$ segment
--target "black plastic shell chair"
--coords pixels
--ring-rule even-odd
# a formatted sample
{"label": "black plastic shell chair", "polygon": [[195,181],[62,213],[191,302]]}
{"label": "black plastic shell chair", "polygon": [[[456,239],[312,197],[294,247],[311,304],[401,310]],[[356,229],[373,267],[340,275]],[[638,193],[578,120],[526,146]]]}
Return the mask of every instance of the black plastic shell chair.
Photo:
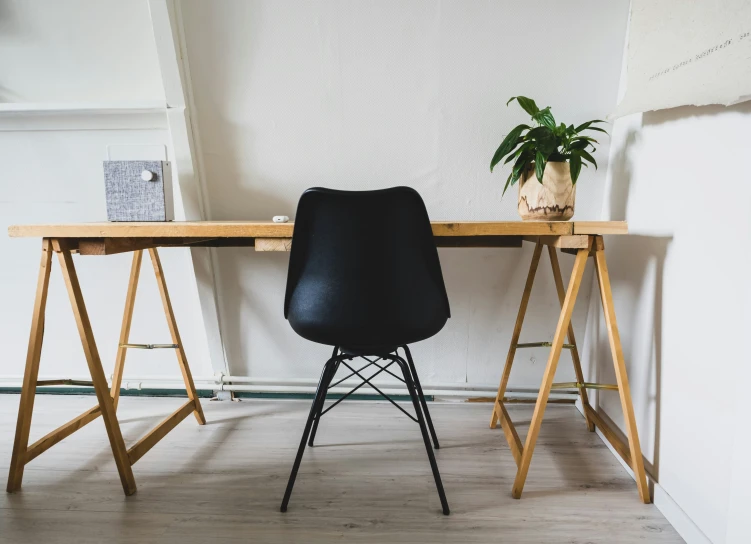
{"label": "black plastic shell chair", "polygon": [[[312,446],[320,419],[325,413],[366,383],[419,424],[444,514],[450,514],[430,439],[437,449],[439,445],[408,345],[429,338],[441,330],[450,316],[449,304],[427,210],[419,194],[408,186],[372,191],[342,191],[320,188],[309,189],[302,196],[297,207],[283,314],[292,327],[303,338],[334,347],[332,357],[325,363],[280,510],[286,511],[306,443]],[[370,380],[384,372],[404,382],[411,397],[415,415],[410,414],[377,388]],[[360,378],[362,383],[324,410],[327,391],[352,376]],[[341,364],[351,371],[347,376],[332,384]],[[361,369],[354,368],[352,361],[359,358],[367,362]],[[393,364],[399,368],[401,376],[388,370]],[[362,372],[372,366],[375,373],[367,377]],[[401,348],[407,360],[398,354]]]}

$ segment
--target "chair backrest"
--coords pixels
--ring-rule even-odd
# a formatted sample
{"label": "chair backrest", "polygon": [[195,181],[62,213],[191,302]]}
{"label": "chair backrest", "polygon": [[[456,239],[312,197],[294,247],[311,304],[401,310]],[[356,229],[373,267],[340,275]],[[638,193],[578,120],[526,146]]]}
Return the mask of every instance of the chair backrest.
{"label": "chair backrest", "polygon": [[320,330],[342,331],[346,334],[356,334],[359,344],[372,345],[385,341],[412,342],[432,336],[440,330],[450,316],[449,304],[434,239],[424,202],[417,191],[406,186],[370,191],[343,191],[320,188],[309,189],[302,196],[298,205],[292,244],[284,308],[285,316],[295,329],[295,322],[304,323]]}

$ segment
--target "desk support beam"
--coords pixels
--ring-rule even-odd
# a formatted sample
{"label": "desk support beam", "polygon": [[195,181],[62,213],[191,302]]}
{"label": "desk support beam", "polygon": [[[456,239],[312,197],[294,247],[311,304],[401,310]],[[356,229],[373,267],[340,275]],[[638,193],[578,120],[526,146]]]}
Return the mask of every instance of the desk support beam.
{"label": "desk support beam", "polygon": [[[142,257],[142,249],[134,251],[112,387],[108,385],[98,352],[72,256],[71,245],[64,239],[44,239],[27,358],[7,487],[8,492],[18,491],[21,487],[25,465],[50,448],[98,417],[102,415],[125,495],[132,495],[137,489],[131,466],[192,412],[200,424],[205,424],[205,419],[182,345],[157,250],[153,248],[149,250],[168,324],[189,399],[185,404],[135,444],[130,450],[126,448],[116,413]],[[96,393],[98,404],[72,420],[47,434],[30,446],[28,445],[33,408],[37,385],[49,385],[66,380],[38,381],[38,376],[45,321],[45,312],[51,265],[52,252],[57,253],[90,373],[92,385]]]}
{"label": "desk support beam", "polygon": [[507,386],[524,319],[531,292],[542,251],[542,244],[538,242],[535,246],[518,313],[514,328],[512,334],[511,343],[499,386],[491,417],[490,426],[491,429],[496,428],[497,424],[501,418],[502,414],[501,406]]}
{"label": "desk support beam", "polygon": [[[548,245],[548,251],[559,301],[562,309],[564,305],[566,294],[564,286],[559,263],[555,247]],[[584,383],[584,378],[574,334],[573,324],[569,321],[567,331],[567,337],[570,345],[572,345],[571,354],[576,377],[579,384]],[[586,388],[580,386],[579,391],[582,404],[585,405],[589,404]],[[594,425],[585,411],[585,418],[588,430],[594,432]],[[589,249],[589,243],[585,248]]]}
{"label": "desk support beam", "polygon": [[[582,245],[580,237],[540,237],[524,239],[536,244],[512,339],[491,418],[490,427],[494,428],[500,422],[518,468],[517,474],[512,488],[512,496],[517,499],[521,497],[550,392],[556,385],[553,381],[562,349],[566,346],[563,341],[568,338],[577,381],[558,385],[575,387],[579,390],[588,429],[592,431],[598,426],[607,439],[633,470],[640,498],[645,503],[651,502],[638,435],[623,354],[617,326],[610,283],[604,251],[604,244],[601,236],[586,236],[588,242]],[[516,349],[520,346],[518,341],[533,281],[539,262],[542,245],[547,245],[561,309],[548,360],[527,436],[523,445],[503,404],[503,398],[510,374]],[[587,261],[591,255],[594,261],[616,375],[617,386],[586,383],[584,379],[571,321],[572,314]],[[617,390],[620,396],[628,438],[627,446],[603,421],[589,403],[586,388],[611,389]],[[568,287],[565,291],[556,252],[556,247],[567,253],[575,253],[576,257]]]}
{"label": "desk support beam", "polygon": [[101,362],[73,261],[70,251],[64,244],[57,240],[53,240],[53,248],[57,252],[72,308],[99,405],[125,495],[132,495],[136,490],[135,481],[122,434],[117,418],[113,399],[110,395],[107,380]]}
{"label": "desk support beam", "polygon": [[649,489],[647,483],[636,423],[622,347],[618,330],[608,270],[603,247],[598,247],[594,256],[596,274],[598,281],[608,337],[611,350],[624,418],[628,438],[632,469],[634,473],[641,498],[646,503],[651,502]]}
{"label": "desk support beam", "polygon": [[53,251],[51,241],[45,238],[42,243],[42,252],[28,348],[14,442],[6,491],[13,492],[20,488],[23,477],[27,449],[39,370],[44,330],[46,305],[51,267],[51,260]]}
{"label": "desk support beam", "polygon": [[565,338],[573,311],[588,256],[589,248],[581,249],[577,254],[569,284],[562,307],[548,360],[527,436],[524,445],[523,453],[512,490],[512,496],[517,499],[521,497],[522,492],[529,468],[544,414]]}

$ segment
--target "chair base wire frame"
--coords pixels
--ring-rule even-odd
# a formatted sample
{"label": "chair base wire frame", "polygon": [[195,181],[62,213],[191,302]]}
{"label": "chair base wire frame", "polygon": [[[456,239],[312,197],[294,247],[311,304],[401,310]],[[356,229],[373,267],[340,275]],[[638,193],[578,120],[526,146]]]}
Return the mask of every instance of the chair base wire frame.
{"label": "chair base wire frame", "polygon": [[[338,346],[334,347],[331,357],[324,366],[292,469],[280,510],[286,512],[305,448],[306,444],[312,448],[321,417],[345,399],[367,384],[373,389],[419,425],[441,503],[443,515],[449,515],[450,511],[433,450],[439,448],[437,437],[409,348],[405,345],[400,347],[406,353],[406,360],[400,356],[397,349],[390,353],[374,355],[361,355],[343,352]],[[415,416],[409,413],[371,382],[374,378],[384,372],[404,383],[409,393],[414,408]],[[363,381],[324,410],[324,404],[329,390],[353,376],[358,377]],[[351,373],[334,383],[332,382],[341,365],[345,366]],[[359,369],[353,368],[348,362],[355,359],[364,359],[368,363]],[[372,366],[379,368],[369,377],[365,377],[361,372]],[[403,378],[388,369],[394,364],[399,365]]]}

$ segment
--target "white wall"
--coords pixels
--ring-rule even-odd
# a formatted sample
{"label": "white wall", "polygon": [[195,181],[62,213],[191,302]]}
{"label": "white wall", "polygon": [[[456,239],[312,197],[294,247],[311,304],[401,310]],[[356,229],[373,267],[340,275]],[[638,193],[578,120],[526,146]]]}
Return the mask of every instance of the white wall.
{"label": "white wall", "polygon": [[117,1],[71,0],[27,0],[19,1],[1,0],[0,5],[0,102],[80,102],[165,100],[146,0]]}
{"label": "white wall", "polygon": [[[515,194],[499,199],[504,173],[488,174],[489,159],[508,128],[527,119],[518,107],[505,108],[507,98],[518,93],[533,96],[569,123],[603,116],[615,103],[620,55],[627,12],[626,0],[606,3],[589,0],[560,5],[546,3],[430,1],[412,2],[283,2],[185,0],[177,4],[182,15],[199,136],[198,150],[207,188],[206,216],[212,219],[259,219],[282,213],[292,216],[302,190],[315,184],[354,189],[406,184],[421,191],[433,219],[516,219]],[[1,4],[0,99],[10,102],[158,103],[165,98],[146,0],[128,2],[80,0],[74,4],[40,0]],[[99,165],[108,143],[170,143],[166,124],[152,116],[146,126],[128,116],[12,116],[1,114],[4,170],[0,177],[4,205],[3,226],[17,222],[101,220],[105,214]],[[530,257],[529,247],[519,250],[440,250],[454,317],[439,336],[416,347],[424,382],[496,385],[499,378]],[[231,374],[281,378],[316,378],[327,350],[296,337],[281,315],[287,254],[258,254],[246,249],[217,250],[219,306],[224,346]],[[128,260],[122,257],[80,260],[84,284],[104,361],[113,361]],[[6,239],[0,244],[19,257],[0,293],[20,310],[19,317],[3,311],[11,353],[0,375],[21,376],[38,242]],[[187,250],[164,251],[173,298],[186,306],[177,311],[196,376],[212,374]],[[550,273],[543,263],[522,338],[540,341],[552,337],[558,310]],[[44,358],[54,358],[52,373],[84,374],[78,344],[65,333],[57,343],[51,326]],[[590,219],[599,212],[604,173],[587,171],[580,180],[577,218]],[[510,385],[537,387],[547,354],[545,348],[520,352]],[[147,354],[149,363],[128,365],[130,375],[175,375],[167,354]],[[49,324],[70,318],[66,304],[56,298],[54,277]],[[155,300],[142,295],[146,327],[162,326]],[[570,37],[572,27],[599,47],[582,47]],[[573,318],[583,328],[588,301],[583,297]],[[561,365],[560,379],[574,379],[568,361]],[[597,157],[607,167],[607,138]],[[31,180],[25,192],[16,193],[19,178]],[[115,29],[104,33],[105,20],[116,20]],[[141,336],[137,309],[134,338]]]}
{"label": "white wall", "polygon": [[[181,3],[208,195],[207,210],[212,219],[256,219],[282,213],[293,216],[297,197],[307,187],[371,188],[404,183],[420,190],[434,219],[516,219],[513,194],[500,201],[503,174],[489,175],[487,162],[506,129],[525,118],[517,109],[502,106],[510,95],[528,94],[572,122],[602,116],[615,104],[627,2],[481,2],[452,0],[413,2],[185,1]],[[716,543],[749,542],[748,404],[744,401],[749,375],[744,341],[749,327],[746,249],[751,235],[747,205],[751,196],[743,159],[751,147],[751,106],[686,108],[629,117],[614,124],[611,153],[603,146],[598,159],[609,173],[586,171],[579,184],[577,219],[628,219],[633,236],[606,239],[617,310],[645,456],[661,487],[707,538]],[[165,102],[146,1],[29,1],[0,3],[0,101],[24,104],[40,102]],[[164,114],[30,114],[0,115],[0,229],[12,223],[102,220],[105,216],[100,164],[108,144],[171,144]],[[444,250],[440,252],[455,317],[439,336],[416,347],[424,383],[497,383],[528,264],[527,250]],[[232,374],[315,378],[327,350],[296,338],[281,316],[287,256],[239,249],[218,250],[222,334]],[[0,239],[0,345],[4,346],[0,375],[22,375],[40,241]],[[106,369],[113,362],[129,264],[128,256],[76,259]],[[180,328],[196,375],[211,373],[189,254],[184,250],[162,251]],[[83,356],[57,269],[53,272],[41,374],[85,375]],[[613,380],[598,298],[582,296],[573,319],[577,327],[587,323],[583,354],[590,379]],[[552,337],[558,310],[547,265],[543,263],[522,338],[536,340]],[[167,336],[153,280],[145,267],[132,333],[134,341],[159,341]],[[178,376],[169,353],[133,353],[126,374]],[[547,352],[533,350],[518,357],[513,386],[538,385]],[[613,393],[600,394],[599,406],[620,425],[620,407]],[[572,377],[564,360],[560,378]]]}
{"label": "white wall", "polygon": [[[306,2],[185,0],[181,5],[212,220],[255,219],[281,214],[293,216],[299,194],[312,185],[360,190],[402,184],[418,188],[433,219],[517,219],[514,192],[500,200],[504,173],[489,174],[488,161],[507,130],[528,117],[517,107],[503,105],[511,95],[531,95],[569,123],[603,116],[614,107],[627,11],[627,1],[528,2],[422,1],[318,1]],[[531,250],[440,250],[453,316],[443,332],[415,348],[424,383],[498,383],[528,266]],[[317,377],[328,350],[298,338],[281,316],[288,255],[256,254],[247,249],[221,249],[218,254],[222,332],[231,373],[259,377]],[[541,341],[552,337],[559,308],[547,262],[543,262],[522,338]],[[586,170],[579,184],[577,218],[590,220],[599,214],[604,174]],[[538,386],[547,354],[545,348],[519,353],[511,386]],[[587,288],[573,318],[583,328]],[[560,377],[574,379],[567,360],[561,366]],[[607,166],[607,146],[597,156]]]}
{"label": "white wall", "polygon": [[[0,232],[0,344],[3,348],[0,376],[22,377],[41,247],[39,239],[9,239],[5,233],[10,224],[98,221],[107,219],[101,161],[107,158],[107,145],[150,144],[171,147],[165,111],[127,113],[129,105],[165,103],[146,0],[123,3],[116,0],[63,2],[38,1],[0,2],[0,100],[31,109],[20,113],[0,112]],[[107,257],[74,257],[104,366],[109,375],[114,363],[130,264],[130,254]],[[87,376],[88,371],[56,258],[53,266],[40,374],[53,377]],[[211,375],[189,253],[185,250],[171,249],[160,251],[178,321],[195,374]],[[131,337],[134,342],[164,342],[170,339],[148,257],[144,260]],[[128,357],[126,376],[180,375],[173,353],[166,350],[155,352],[133,350]],[[86,103],[86,111],[44,112],[34,109],[61,102]],[[101,111],[93,104],[125,106],[125,111],[117,114]]]}
{"label": "white wall", "polygon": [[[632,236],[605,239],[618,319],[644,453],[660,486],[713,544],[751,542],[748,522],[750,475],[748,467],[748,422],[751,415],[746,399],[748,358],[744,348],[749,328],[748,246],[751,239],[751,222],[747,207],[751,193],[743,161],[751,147],[751,102],[732,107],[687,107],[630,116],[615,122],[602,219],[627,220]],[[583,358],[591,378],[613,383],[614,376],[598,299],[592,298]],[[598,404],[619,426],[623,424],[617,394],[602,392]]]}

